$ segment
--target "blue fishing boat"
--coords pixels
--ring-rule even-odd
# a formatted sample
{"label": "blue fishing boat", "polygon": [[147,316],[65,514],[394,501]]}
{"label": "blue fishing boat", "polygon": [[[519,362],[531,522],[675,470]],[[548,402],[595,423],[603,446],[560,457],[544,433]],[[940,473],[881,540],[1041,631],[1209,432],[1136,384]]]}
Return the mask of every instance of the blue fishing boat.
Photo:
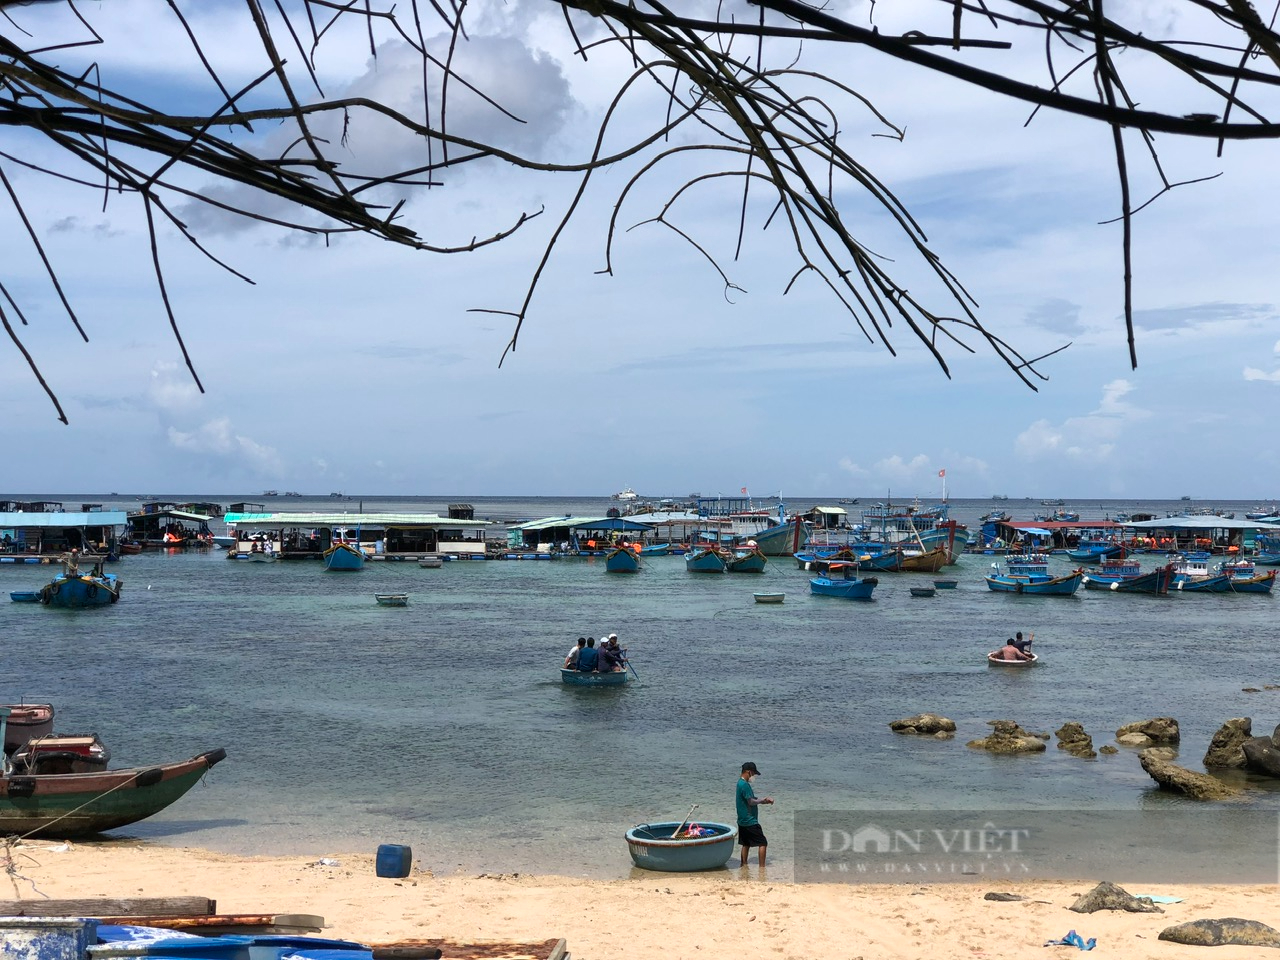
{"label": "blue fishing boat", "polygon": [[39,591],[40,602],[53,607],[70,608],[81,608],[103,606],[118,601],[123,582],[114,574],[104,573],[101,561],[93,563],[88,573],[81,571],[75,557],[62,561],[63,570]]}
{"label": "blue fishing boat", "polygon": [[1266,553],[1258,553],[1251,558],[1256,565],[1265,566],[1280,566],[1280,554]]}
{"label": "blue fishing boat", "polygon": [[1122,559],[1125,555],[1125,545],[1114,541],[1085,539],[1080,541],[1076,549],[1066,551],[1066,556],[1072,561],[1078,563],[1099,563],[1104,560],[1111,559]]}
{"label": "blue fishing boat", "polygon": [[11,602],[30,602],[37,603],[41,601],[41,595],[40,591],[25,590],[21,591],[10,591]]}
{"label": "blue fishing boat", "polygon": [[666,822],[639,825],[627,831],[625,835],[633,862],[637,866],[645,869],[669,872],[691,872],[722,868],[732,854],[737,839],[738,827],[719,823]]}
{"label": "blue fishing boat", "polygon": [[686,571],[693,572],[722,573],[726,571],[726,561],[717,547],[711,545],[699,544],[690,547],[685,555]]}
{"label": "blue fishing boat", "polygon": [[583,671],[567,668],[561,668],[561,675],[562,683],[569,685],[594,687],[603,686],[617,686],[627,683],[630,671],[626,670],[600,673],[591,671]]}
{"label": "blue fishing boat", "polygon": [[357,544],[344,541],[336,541],[322,553],[325,569],[332,571],[353,571],[362,569],[365,562],[365,556]]}
{"label": "blue fishing boat", "polygon": [[989,589],[993,591],[1033,595],[1072,596],[1079,588],[1083,579],[1083,571],[1079,569],[1067,575],[1055,577],[1048,574],[1048,556],[1041,554],[1014,555],[1007,558],[1007,570],[1002,572],[998,563],[992,563],[995,573],[985,578]]}
{"label": "blue fishing boat", "polygon": [[1220,571],[1229,577],[1229,592],[1248,593],[1270,593],[1277,577],[1277,570],[1272,570],[1258,575],[1253,561],[1245,559],[1224,563],[1220,566]]}
{"label": "blue fishing boat", "polygon": [[1202,551],[1184,553],[1174,561],[1175,577],[1173,588],[1180,592],[1213,593],[1225,593],[1230,591],[1229,575],[1218,570],[1210,570],[1210,554]]}
{"label": "blue fishing boat", "polygon": [[606,556],[606,572],[635,573],[639,571],[641,564],[640,554],[635,549],[628,545],[622,545],[611,550]]}
{"label": "blue fishing boat", "polygon": [[741,573],[762,573],[767,565],[767,557],[754,544],[750,543],[745,546],[734,548],[726,563],[728,572]]}
{"label": "blue fishing boat", "polygon": [[641,557],[665,556],[670,554],[672,545],[669,543],[663,543],[659,544],[651,544],[645,545],[639,548],[639,553]]}
{"label": "blue fishing boat", "polygon": [[1086,589],[1107,590],[1114,592],[1143,593],[1161,595],[1167,594],[1174,581],[1176,567],[1171,562],[1144,574],[1137,561],[1125,559],[1104,560],[1099,570],[1085,574],[1083,584]]}
{"label": "blue fishing boat", "polygon": [[852,564],[833,564],[826,575],[809,579],[811,594],[837,597],[846,599],[867,600],[872,599],[872,593],[879,581],[873,577],[861,578],[857,577],[857,567]]}

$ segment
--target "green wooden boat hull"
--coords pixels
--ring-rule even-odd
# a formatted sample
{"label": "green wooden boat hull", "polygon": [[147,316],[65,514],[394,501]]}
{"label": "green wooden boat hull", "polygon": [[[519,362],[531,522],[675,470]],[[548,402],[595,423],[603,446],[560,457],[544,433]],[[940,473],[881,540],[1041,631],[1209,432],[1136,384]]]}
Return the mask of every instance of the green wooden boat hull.
{"label": "green wooden boat hull", "polygon": [[91,835],[137,822],[153,815],[182,797],[211,767],[225,758],[225,750],[217,749],[180,762],[153,767],[71,774],[11,775],[0,777],[0,833],[38,836],[55,839]]}

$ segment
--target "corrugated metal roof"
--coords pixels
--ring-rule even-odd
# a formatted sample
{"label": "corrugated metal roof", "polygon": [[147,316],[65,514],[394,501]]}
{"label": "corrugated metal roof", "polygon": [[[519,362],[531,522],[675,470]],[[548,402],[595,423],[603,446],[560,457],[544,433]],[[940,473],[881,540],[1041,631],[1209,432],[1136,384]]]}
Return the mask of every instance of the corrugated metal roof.
{"label": "corrugated metal roof", "polygon": [[1123,524],[1126,528],[1149,530],[1173,530],[1177,529],[1196,530],[1246,530],[1253,529],[1267,531],[1280,530],[1280,525],[1247,520],[1231,519],[1214,516],[1197,516],[1193,517],[1171,517]]}
{"label": "corrugated metal roof", "polygon": [[826,506],[815,506],[810,512],[826,514],[841,515],[847,515],[847,511],[840,507]]}
{"label": "corrugated metal roof", "polygon": [[641,531],[651,529],[651,525],[622,517],[600,517],[552,517],[509,526],[509,530],[536,531],[564,528],[579,529]]}
{"label": "corrugated metal roof", "polygon": [[164,518],[173,518],[201,522],[206,522],[212,518],[208,515],[192,513],[175,509],[134,513],[129,516],[132,521],[149,517]]}
{"label": "corrugated metal roof", "polygon": [[1103,520],[1053,521],[1020,521],[1016,522],[1004,521],[998,524],[1018,530],[1034,528],[1045,530],[1109,529],[1123,526],[1115,521],[1108,519]]}
{"label": "corrugated metal roof", "polygon": [[124,526],[127,522],[127,514],[123,511],[92,511],[84,512],[29,513],[23,512],[8,512],[0,513],[0,527],[10,528],[19,527],[77,527],[100,526]]}
{"label": "corrugated metal roof", "polygon": [[271,527],[286,526],[309,527],[340,527],[352,529],[362,525],[373,527],[409,527],[416,526],[454,529],[483,527],[491,525],[488,520],[467,520],[442,517],[436,514],[344,513],[309,513],[265,512],[261,513],[228,513],[223,518],[226,523],[240,527]]}

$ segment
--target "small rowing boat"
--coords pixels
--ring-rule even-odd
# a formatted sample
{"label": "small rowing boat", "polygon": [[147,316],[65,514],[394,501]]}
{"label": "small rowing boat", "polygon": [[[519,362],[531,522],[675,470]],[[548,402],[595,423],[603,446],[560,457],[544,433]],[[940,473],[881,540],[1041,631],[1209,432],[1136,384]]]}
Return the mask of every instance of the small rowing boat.
{"label": "small rowing boat", "polygon": [[785,593],[754,593],[753,596],[756,603],[761,604],[780,604],[784,602],[785,597]]}
{"label": "small rowing boat", "polygon": [[408,605],[408,594],[375,594],[375,599],[378,605],[392,607],[403,607]]}
{"label": "small rowing boat", "polygon": [[1030,659],[1026,660],[1005,660],[998,651],[989,653],[986,658],[990,666],[1021,668],[1032,666],[1038,662],[1038,658],[1036,654],[1030,654]]}
{"label": "small rowing boat", "polygon": [[634,865],[645,869],[670,872],[690,872],[722,868],[732,855],[738,833],[738,827],[719,823],[665,822],[639,825],[627,831],[625,835]]}

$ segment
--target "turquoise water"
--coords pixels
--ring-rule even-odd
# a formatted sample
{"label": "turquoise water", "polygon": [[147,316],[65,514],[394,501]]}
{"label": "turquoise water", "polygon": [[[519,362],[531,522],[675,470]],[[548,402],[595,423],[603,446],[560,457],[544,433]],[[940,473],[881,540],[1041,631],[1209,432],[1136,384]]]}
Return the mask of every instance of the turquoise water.
{"label": "turquoise water", "polygon": [[[697,803],[695,819],[731,820],[737,770],[749,758],[764,771],[756,790],[779,801],[762,814],[774,876],[789,869],[791,814],[804,809],[977,809],[1009,807],[1140,810],[1180,804],[1156,792],[1131,751],[1083,762],[1053,749],[1034,757],[994,758],[963,746],[999,717],[1051,732],[1067,720],[1082,721],[1100,747],[1122,723],[1168,714],[1182,723],[1185,765],[1197,767],[1211,734],[1227,717],[1252,716],[1260,734],[1280,720],[1280,690],[1247,695],[1240,688],[1280,682],[1274,651],[1276,599],[1270,596],[1121,596],[1083,590],[1071,599],[992,594],[982,581],[991,559],[972,555],[948,571],[960,588],[923,600],[908,595],[928,575],[883,575],[871,604],[811,597],[805,573],[776,557],[760,576],[687,574],[681,557],[651,559],[637,576],[606,574],[603,561],[454,562],[430,571],[411,563],[375,563],[354,574],[324,573],[316,562],[248,564],[194,552],[126,557],[112,568],[126,581],[121,602],[105,609],[66,612],[28,604],[0,604],[8,676],[0,701],[53,701],[61,732],[97,731],[113,750],[113,766],[157,763],[225,745],[229,757],[184,799],[157,817],[116,833],[167,844],[249,853],[370,853],[380,842],[409,843],[420,865],[435,870],[622,876],[632,870],[621,835],[635,823],[680,819]],[[618,689],[577,689],[559,683],[558,663],[577,636],[619,632],[641,681]],[[479,516],[534,516],[603,511],[608,501],[472,499]],[[1033,631],[1043,664],[1027,671],[990,670],[983,655],[1015,630]],[[925,710],[943,713],[961,725],[950,742],[896,737],[887,722]],[[0,565],[0,590],[36,589],[48,578],[49,567]],[[454,498],[364,499],[365,510],[440,510]],[[1253,806],[1280,810],[1280,793],[1254,781]],[[1136,503],[1074,504],[1086,517],[1136,508]],[[407,608],[379,608],[373,594],[407,592]],[[956,504],[957,518],[971,523],[992,504]],[[755,605],[757,590],[787,592],[782,606]],[[288,509],[332,509],[326,500],[287,501]],[[1000,504],[1031,517],[1032,505]]]}

